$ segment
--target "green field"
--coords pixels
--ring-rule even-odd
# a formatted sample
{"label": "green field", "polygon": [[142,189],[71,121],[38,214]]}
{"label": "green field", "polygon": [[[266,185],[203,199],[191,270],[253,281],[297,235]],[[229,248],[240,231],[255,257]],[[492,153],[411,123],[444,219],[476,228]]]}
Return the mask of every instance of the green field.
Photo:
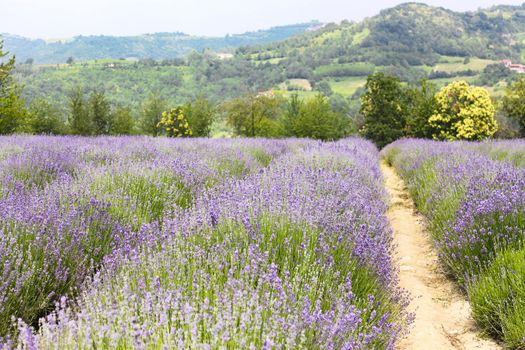
{"label": "green field", "polygon": [[341,94],[345,96],[352,96],[356,92],[358,88],[364,87],[366,83],[366,77],[348,77],[350,78],[336,79],[332,79],[328,81],[332,90],[335,93]]}
{"label": "green field", "polygon": [[434,71],[441,71],[451,73],[469,70],[480,71],[490,64],[498,63],[498,61],[484,59],[474,58],[470,59],[470,63],[464,64],[464,58],[458,57],[448,57],[444,56],[447,58],[447,62],[439,62],[436,66],[432,67]]}

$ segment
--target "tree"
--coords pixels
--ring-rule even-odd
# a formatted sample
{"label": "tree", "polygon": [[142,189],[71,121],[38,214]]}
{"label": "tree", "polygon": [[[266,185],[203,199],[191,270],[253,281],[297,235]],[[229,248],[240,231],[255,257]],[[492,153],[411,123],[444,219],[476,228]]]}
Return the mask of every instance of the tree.
{"label": "tree", "polygon": [[314,90],[319,92],[325,95],[326,96],[330,96],[334,93],[333,92],[330,85],[327,81],[323,80],[322,80],[315,84],[314,89]]}
{"label": "tree", "polygon": [[110,126],[112,123],[112,117],[111,108],[110,104],[106,98],[105,94],[101,91],[94,90],[91,94],[88,101],[90,118],[93,124],[93,128],[95,135],[105,135],[109,134]]}
{"label": "tree", "polygon": [[3,41],[0,41],[0,134],[9,134],[18,131],[26,131],[28,120],[28,116],[24,101],[20,97],[21,90],[14,81],[11,72],[15,67],[15,57],[13,56],[5,62],[2,62],[2,58],[8,55],[3,52]]}
{"label": "tree", "polygon": [[70,58],[69,56],[66,62],[67,64],[72,65],[74,62],[74,57],[70,56]]}
{"label": "tree", "polygon": [[76,135],[92,135],[94,132],[93,124],[90,118],[90,114],[84,96],[83,88],[78,87],[72,91],[69,96],[69,125],[72,133]]}
{"label": "tree", "polygon": [[442,88],[436,95],[437,110],[429,119],[429,123],[431,128],[432,138],[440,140],[478,140],[490,137],[496,132],[498,128],[497,123],[494,117],[495,110],[487,90],[479,87],[471,87],[466,81],[456,81]]}
{"label": "tree", "polygon": [[284,136],[296,136],[295,129],[303,107],[303,101],[299,99],[298,93],[294,93],[288,100],[286,106],[286,110],[281,121],[283,129]]}
{"label": "tree", "polygon": [[313,98],[306,101],[301,107],[300,114],[296,121],[294,128],[295,135],[299,137],[305,137],[323,140],[335,140],[347,135],[350,130],[350,119],[340,114],[333,112],[331,107],[326,97],[320,94]]}
{"label": "tree", "polygon": [[140,126],[143,133],[154,136],[157,136],[160,130],[157,126],[160,121],[162,117],[162,113],[166,110],[166,102],[157,94],[152,94],[148,100],[143,104],[143,111]]}
{"label": "tree", "polygon": [[377,73],[368,77],[365,87],[366,92],[361,98],[361,107],[360,111],[364,118],[364,124],[360,132],[363,136],[372,140],[378,147],[382,147],[400,138],[404,135],[404,131],[406,123],[405,92],[398,78],[397,77],[387,76],[382,73]]}
{"label": "tree", "polygon": [[163,112],[160,122],[158,124],[158,128],[162,130],[165,135],[169,137],[188,137],[192,136],[192,131],[186,118],[184,115],[182,107],[177,107],[167,111]]}
{"label": "tree", "polygon": [[64,121],[61,117],[58,109],[45,100],[41,99],[36,99],[31,102],[29,107],[30,123],[32,132],[38,134],[58,135],[65,134],[67,130]]}
{"label": "tree", "polygon": [[508,117],[513,119],[519,123],[521,130],[521,136],[525,136],[525,78],[522,77],[507,88],[506,93],[502,101],[503,110]]}
{"label": "tree", "polygon": [[211,127],[216,115],[216,111],[213,105],[207,100],[201,97],[191,103],[185,104],[183,108],[183,113],[187,119],[194,137],[208,137],[211,131]]}
{"label": "tree", "polygon": [[111,135],[128,135],[133,134],[134,128],[134,120],[131,113],[131,109],[127,107],[121,108],[123,107],[117,107],[113,115],[112,120],[109,131]]}
{"label": "tree", "polygon": [[223,109],[226,113],[228,122],[234,129],[237,135],[253,137],[275,137],[280,136],[280,130],[277,120],[281,116],[284,103],[283,99],[275,96],[255,95],[249,95],[249,96],[237,98],[228,102],[223,105]]}
{"label": "tree", "polygon": [[422,79],[419,86],[408,87],[405,92],[407,105],[405,109],[407,111],[405,128],[404,132],[404,136],[419,138],[430,138],[432,135],[430,125],[428,121],[431,116],[435,113],[437,106],[435,97],[437,90],[436,86],[428,81],[427,79]]}

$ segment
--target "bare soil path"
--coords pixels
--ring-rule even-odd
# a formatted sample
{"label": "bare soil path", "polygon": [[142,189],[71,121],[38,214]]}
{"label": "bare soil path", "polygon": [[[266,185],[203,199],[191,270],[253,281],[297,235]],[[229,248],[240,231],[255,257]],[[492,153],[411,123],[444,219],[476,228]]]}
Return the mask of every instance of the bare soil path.
{"label": "bare soil path", "polygon": [[407,338],[401,341],[396,348],[409,350],[474,349],[503,349],[498,344],[491,340],[481,338],[474,322],[470,315],[470,306],[464,295],[460,292],[455,284],[440,272],[436,254],[433,247],[431,237],[425,229],[423,218],[418,215],[402,179],[395,173],[394,169],[383,163],[381,165],[387,189],[391,196],[391,205],[388,214],[394,233],[394,241],[397,246],[397,258],[399,262],[399,274],[401,287],[408,291],[413,299],[410,305],[410,311],[415,313],[415,322]]}

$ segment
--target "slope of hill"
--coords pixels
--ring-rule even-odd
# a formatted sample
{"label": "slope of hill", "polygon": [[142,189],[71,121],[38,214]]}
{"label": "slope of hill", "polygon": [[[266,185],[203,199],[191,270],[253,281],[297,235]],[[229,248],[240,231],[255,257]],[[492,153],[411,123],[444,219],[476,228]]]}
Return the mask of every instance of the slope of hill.
{"label": "slope of hill", "polygon": [[[345,21],[339,24],[328,24],[319,29],[305,32],[283,41],[249,46],[240,46],[230,60],[222,60],[209,53],[192,54],[183,61],[130,63],[119,61],[107,64],[102,61],[69,65],[38,66],[20,65],[16,77],[25,87],[25,96],[30,100],[38,95],[63,103],[67,92],[75,85],[82,85],[88,90],[95,88],[104,89],[115,102],[136,105],[154,91],[174,101],[189,99],[201,94],[217,102],[247,92],[254,93],[271,89],[285,93],[297,92],[302,96],[312,95],[320,91],[328,95],[336,92],[355,105],[368,75],[378,71],[399,76],[403,81],[414,82],[426,77],[440,86],[458,78],[489,88],[493,95],[501,94],[507,82],[516,75],[497,63],[504,58],[518,62],[525,60],[525,6],[499,6],[473,12],[462,13],[415,3],[407,3],[381,12],[377,15],[358,23]],[[118,56],[130,56],[121,51]],[[102,45],[99,51],[108,49]]]}
{"label": "slope of hill", "polygon": [[525,6],[499,6],[474,12],[461,13],[417,3],[407,3],[380,12],[378,15],[358,23],[343,22],[339,25],[328,25],[318,31],[307,33],[280,43],[252,47],[250,52],[269,56],[284,57],[294,50],[302,51],[306,56],[315,56],[320,60],[337,59],[341,64],[344,60],[350,62],[363,61],[370,62],[376,65],[407,65],[436,64],[440,55],[455,56],[477,56],[481,58],[521,58],[524,45],[523,40],[525,32]]}
{"label": "slope of hill", "polygon": [[242,50],[237,50],[239,54],[257,64],[277,64],[285,69],[287,79],[308,79],[314,84],[324,80],[336,92],[351,94],[364,84],[366,76],[377,71],[399,76],[403,81],[414,82],[424,77],[438,79],[437,83],[444,83],[449,79],[459,77],[478,82],[478,77],[488,65],[497,63],[504,58],[518,62],[525,60],[525,6],[498,6],[473,12],[461,13],[417,3],[407,3],[380,12],[378,15],[358,23],[345,21],[339,24],[330,24],[317,31],[305,33],[282,42],[255,46]]}
{"label": "slope of hill", "polygon": [[184,56],[195,50],[200,52],[206,49],[217,50],[223,50],[235,48],[245,45],[252,45],[268,43],[283,40],[312,28],[319,26],[319,22],[314,21],[307,23],[275,27],[270,29],[225,36],[226,37],[209,37],[191,36],[180,32],[172,33],[159,33],[125,37],[105,36],[79,36],[68,39],[49,41],[38,39],[34,40],[11,34],[3,34],[4,48],[12,54],[16,55],[20,63],[32,58],[37,63],[64,63],[70,56],[81,61],[109,58],[115,59],[124,58],[135,58],[170,59]]}

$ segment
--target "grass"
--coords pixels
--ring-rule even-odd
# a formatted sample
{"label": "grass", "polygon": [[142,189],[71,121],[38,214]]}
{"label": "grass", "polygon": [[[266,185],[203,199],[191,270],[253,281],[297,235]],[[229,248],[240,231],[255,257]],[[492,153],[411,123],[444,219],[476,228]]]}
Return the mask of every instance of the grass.
{"label": "grass", "polygon": [[455,81],[462,81],[462,80],[470,83],[476,79],[478,77],[474,76],[457,76],[459,77],[443,78],[429,80],[434,83],[439,87],[441,87],[451,83]]}
{"label": "grass", "polygon": [[503,339],[506,344],[515,349],[525,349],[525,250],[511,251],[500,253],[489,269],[483,274],[481,278],[470,286],[469,293],[474,319],[489,333]]}
{"label": "grass", "polygon": [[463,57],[458,59],[453,59],[447,62],[441,62],[434,66],[432,70],[439,71],[443,71],[448,73],[452,73],[467,70],[480,71],[490,64],[497,63],[497,61],[484,59],[475,58],[471,58],[469,63],[465,64],[463,62]]}
{"label": "grass", "polygon": [[359,88],[363,87],[366,83],[366,77],[348,77],[350,78],[334,79],[329,80],[330,86],[333,92],[341,94],[345,96],[352,96]]}
{"label": "grass", "polygon": [[316,91],[300,91],[302,90],[293,91],[273,90],[274,92],[278,93],[287,98],[288,98],[296,93],[300,99],[307,99],[314,98],[320,92]]}

